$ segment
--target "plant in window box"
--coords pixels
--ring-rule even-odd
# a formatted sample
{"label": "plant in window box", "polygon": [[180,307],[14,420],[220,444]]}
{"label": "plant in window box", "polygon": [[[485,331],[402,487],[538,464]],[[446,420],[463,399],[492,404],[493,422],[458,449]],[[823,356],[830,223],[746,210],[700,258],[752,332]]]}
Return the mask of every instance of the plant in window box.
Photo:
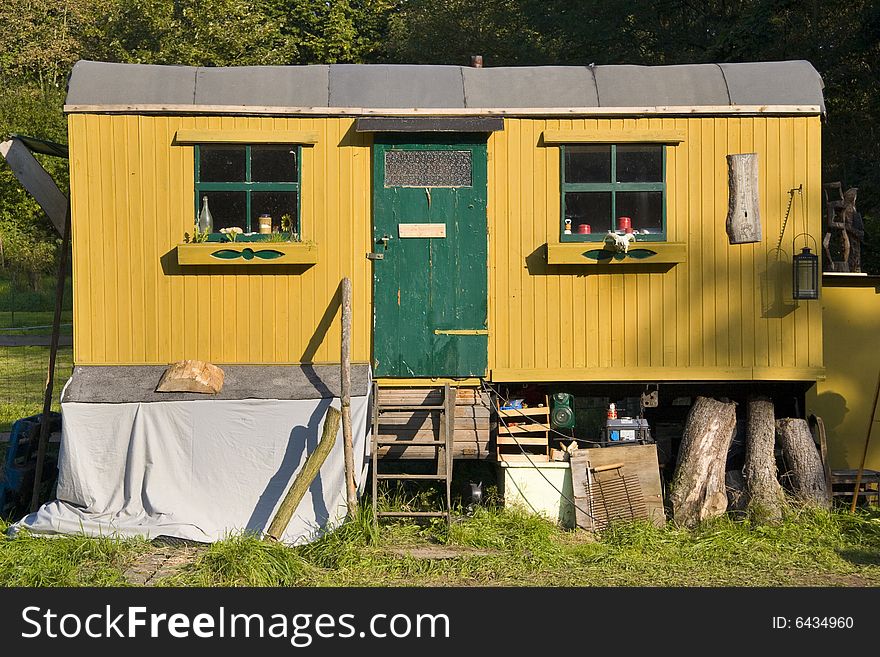
{"label": "plant in window box", "polygon": [[203,243],[207,242],[210,235],[210,231],[201,231],[196,223],[194,227],[194,232],[191,238],[190,233],[184,232],[184,243]]}
{"label": "plant in window box", "polygon": [[293,230],[293,223],[292,216],[286,213],[281,216],[281,235],[287,235],[286,241],[299,242],[301,241],[299,233]]}
{"label": "plant in window box", "polygon": [[244,232],[241,228],[237,227],[230,227],[226,228],[220,229],[220,233],[224,235],[229,242],[236,242],[238,236]]}

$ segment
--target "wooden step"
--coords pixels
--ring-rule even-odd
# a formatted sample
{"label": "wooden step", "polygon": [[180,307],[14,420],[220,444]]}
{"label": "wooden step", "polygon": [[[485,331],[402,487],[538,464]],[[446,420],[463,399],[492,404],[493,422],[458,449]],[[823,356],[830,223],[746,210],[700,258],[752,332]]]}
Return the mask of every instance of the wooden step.
{"label": "wooden step", "polygon": [[[436,458],[436,448],[416,445],[410,446],[405,445],[384,445],[378,447],[377,454],[380,459],[397,460],[430,460]],[[493,456],[494,452],[490,450],[488,443],[464,442],[456,442],[453,447],[452,453],[453,459],[464,460],[486,460]]]}
{"label": "wooden step", "polygon": [[380,414],[389,412],[400,411],[438,411],[446,409],[441,405],[418,405],[396,404],[385,404],[381,403],[377,406],[377,410]]}
{"label": "wooden step", "polygon": [[401,447],[410,446],[432,446],[445,447],[445,442],[437,439],[423,439],[383,438],[381,439],[376,439],[374,443],[381,446],[388,445],[392,445]]}

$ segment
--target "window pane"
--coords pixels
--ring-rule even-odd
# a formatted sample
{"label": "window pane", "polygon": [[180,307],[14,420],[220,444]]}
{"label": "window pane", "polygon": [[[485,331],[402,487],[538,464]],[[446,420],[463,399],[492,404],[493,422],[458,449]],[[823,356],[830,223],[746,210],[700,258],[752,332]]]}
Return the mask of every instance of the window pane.
{"label": "window pane", "polygon": [[385,186],[418,187],[466,187],[472,185],[471,164],[471,151],[414,150],[416,151],[390,150],[385,152]]}
{"label": "window pane", "polygon": [[663,232],[662,216],[663,192],[656,192],[618,192],[616,198],[616,211],[619,218],[623,216],[631,218],[631,224],[634,234],[658,234]]}
{"label": "window pane", "polygon": [[213,146],[200,146],[200,182],[243,182],[245,178],[245,147]]}
{"label": "window pane", "polygon": [[297,150],[295,146],[251,146],[251,182],[297,182]]}
{"label": "window pane", "polygon": [[246,192],[204,192],[200,195],[198,212],[201,212],[203,197],[207,196],[209,210],[212,216],[214,233],[219,232],[221,228],[226,228],[235,226],[245,230],[246,208]]}
{"label": "window pane", "polygon": [[579,225],[584,224],[590,226],[590,233],[604,234],[610,229],[611,207],[611,192],[569,192],[564,195],[565,201],[565,219],[571,219],[571,229],[573,234],[579,234]]}
{"label": "window pane", "polygon": [[251,200],[251,222],[252,232],[259,232],[259,226],[258,217],[263,214],[269,214],[272,219],[272,231],[281,231],[281,216],[289,213],[294,232],[299,232],[297,220],[297,192],[281,192],[275,191],[273,192],[253,192]]}
{"label": "window pane", "polygon": [[662,159],[662,145],[617,145],[616,168],[618,182],[663,182]]}
{"label": "window pane", "polygon": [[611,145],[596,145],[594,146],[571,146],[565,148],[565,183],[611,183]]}

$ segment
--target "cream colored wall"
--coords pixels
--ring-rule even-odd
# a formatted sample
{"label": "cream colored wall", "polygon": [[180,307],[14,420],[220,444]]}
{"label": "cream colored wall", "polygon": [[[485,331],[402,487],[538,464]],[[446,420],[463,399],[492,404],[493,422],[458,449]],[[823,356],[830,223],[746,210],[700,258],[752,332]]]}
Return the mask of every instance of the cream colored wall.
{"label": "cream colored wall", "polygon": [[[873,408],[874,397],[880,373],[880,350],[876,348],[880,323],[880,280],[876,277],[826,277],[821,300],[824,313],[824,342],[826,366],[826,379],[817,383],[807,394],[807,411],[822,417],[826,428],[830,463],[833,469],[858,468],[861,460]],[[871,427],[871,438],[866,468],[880,470],[880,413]]]}

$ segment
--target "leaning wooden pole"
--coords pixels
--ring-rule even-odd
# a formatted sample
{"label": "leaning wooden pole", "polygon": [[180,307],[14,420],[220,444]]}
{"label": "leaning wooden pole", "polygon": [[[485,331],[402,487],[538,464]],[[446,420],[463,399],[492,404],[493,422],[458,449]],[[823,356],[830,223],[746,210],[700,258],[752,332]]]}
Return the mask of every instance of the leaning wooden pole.
{"label": "leaning wooden pole", "polygon": [[355,481],[351,410],[351,344],[352,322],[352,286],[351,281],[348,277],[342,279],[342,309],[341,313],[342,323],[341,358],[341,400],[343,439],[347,502],[348,516],[356,515],[358,502]]}
{"label": "leaning wooden pole", "polygon": [[865,467],[872,430],[876,416],[876,410],[877,404],[880,399],[880,376],[879,374],[877,383],[870,421],[868,425],[864,448],[853,491],[853,497],[850,509],[850,513],[854,513],[856,508],[861,481]]}
{"label": "leaning wooden pole", "polygon": [[329,406],[324,422],[322,437],[316,448],[307,458],[305,463],[292,484],[271,522],[266,534],[265,539],[280,540],[300,502],[316,477],[335,443],[340,424],[340,411]]}
{"label": "leaning wooden pole", "polygon": [[54,374],[58,348],[67,264],[67,256],[70,244],[71,222],[71,208],[68,202],[61,247],[59,270],[56,282],[55,304],[49,358],[40,427],[34,481],[29,511],[34,512],[39,508],[40,489],[42,484],[42,473],[48,446],[50,420],[49,416],[51,409],[54,385]]}

